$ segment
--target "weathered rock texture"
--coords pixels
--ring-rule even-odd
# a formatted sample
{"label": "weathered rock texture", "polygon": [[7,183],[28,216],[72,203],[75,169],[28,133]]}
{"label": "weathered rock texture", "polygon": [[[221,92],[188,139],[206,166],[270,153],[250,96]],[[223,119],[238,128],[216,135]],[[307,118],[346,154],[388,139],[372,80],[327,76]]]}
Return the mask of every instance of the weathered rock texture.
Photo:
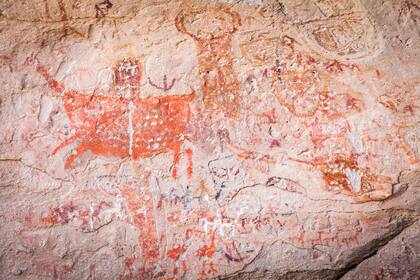
{"label": "weathered rock texture", "polygon": [[383,248],[374,256],[364,261],[356,268],[348,273],[342,278],[343,280],[358,279],[417,279],[420,277],[419,273],[420,269],[420,258],[419,254],[420,250],[420,223],[418,220],[416,223],[405,230],[402,233]]}
{"label": "weathered rock texture", "polygon": [[0,5],[0,84],[0,273],[2,279],[340,279],[419,279],[419,223],[420,149],[419,36],[418,21],[420,1],[414,0],[334,0],[228,1],[124,0],[39,0],[27,1],[1,0]]}

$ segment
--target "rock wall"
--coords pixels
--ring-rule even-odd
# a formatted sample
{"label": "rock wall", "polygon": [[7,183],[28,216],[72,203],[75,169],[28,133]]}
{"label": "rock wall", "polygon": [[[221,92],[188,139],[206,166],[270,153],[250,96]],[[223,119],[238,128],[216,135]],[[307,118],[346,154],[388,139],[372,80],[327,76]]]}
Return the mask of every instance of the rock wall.
{"label": "rock wall", "polygon": [[420,170],[419,13],[420,2],[416,0],[294,0],[269,1],[87,0],[1,0],[0,5],[0,84],[0,270],[2,279],[337,279],[415,279],[420,275],[418,236]]}

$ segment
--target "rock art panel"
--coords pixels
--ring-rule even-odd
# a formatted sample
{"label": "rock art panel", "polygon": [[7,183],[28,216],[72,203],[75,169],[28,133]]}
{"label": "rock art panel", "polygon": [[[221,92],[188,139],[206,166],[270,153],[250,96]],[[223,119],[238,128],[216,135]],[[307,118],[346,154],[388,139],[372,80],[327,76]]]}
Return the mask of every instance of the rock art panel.
{"label": "rock art panel", "polygon": [[161,280],[192,279],[392,279],[415,279],[419,275],[414,243],[419,219],[420,149],[419,142],[420,118],[419,71],[416,24],[417,7],[409,1],[317,0],[218,1],[132,0],[16,1],[5,0],[0,2],[0,85],[0,254],[1,279],[134,279]]}

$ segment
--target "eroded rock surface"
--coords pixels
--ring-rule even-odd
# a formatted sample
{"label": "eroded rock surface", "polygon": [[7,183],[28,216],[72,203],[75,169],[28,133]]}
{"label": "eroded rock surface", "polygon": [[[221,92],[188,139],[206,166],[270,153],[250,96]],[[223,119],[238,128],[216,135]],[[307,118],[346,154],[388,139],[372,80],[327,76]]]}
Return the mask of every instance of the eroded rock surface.
{"label": "eroded rock surface", "polygon": [[405,230],[394,240],[390,241],[386,246],[378,251],[375,255],[363,262],[354,269],[345,275],[342,279],[346,280],[349,279],[415,279],[419,277],[420,265],[420,258],[419,254],[420,250],[420,235],[419,237],[420,226],[419,222],[417,222]]}
{"label": "eroded rock surface", "polygon": [[5,0],[0,2],[0,82],[3,90],[0,96],[0,265],[1,279],[341,279],[416,279],[420,273],[418,256],[420,163],[420,122],[418,0],[377,1],[362,0],[204,1],[148,0],[140,1],[104,0],[49,0],[19,1]]}

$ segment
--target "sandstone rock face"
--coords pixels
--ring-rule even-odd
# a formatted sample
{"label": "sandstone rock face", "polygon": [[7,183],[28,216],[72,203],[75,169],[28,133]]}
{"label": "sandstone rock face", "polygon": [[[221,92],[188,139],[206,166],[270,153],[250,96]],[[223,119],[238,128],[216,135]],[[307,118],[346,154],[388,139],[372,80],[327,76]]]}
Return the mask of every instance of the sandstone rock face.
{"label": "sandstone rock face", "polygon": [[383,248],[375,255],[361,263],[357,268],[344,275],[342,279],[346,280],[349,279],[415,279],[419,277],[420,265],[420,257],[418,254],[420,251],[420,238],[419,234],[420,228],[420,223],[417,222],[402,232],[402,233]]}
{"label": "sandstone rock face", "polygon": [[42,0],[25,1],[3,0],[0,4],[0,82],[2,86],[0,97],[0,269],[2,279],[338,279],[419,279],[419,250],[420,122],[418,0],[352,0],[206,1],[149,0],[139,1],[105,0]]}

